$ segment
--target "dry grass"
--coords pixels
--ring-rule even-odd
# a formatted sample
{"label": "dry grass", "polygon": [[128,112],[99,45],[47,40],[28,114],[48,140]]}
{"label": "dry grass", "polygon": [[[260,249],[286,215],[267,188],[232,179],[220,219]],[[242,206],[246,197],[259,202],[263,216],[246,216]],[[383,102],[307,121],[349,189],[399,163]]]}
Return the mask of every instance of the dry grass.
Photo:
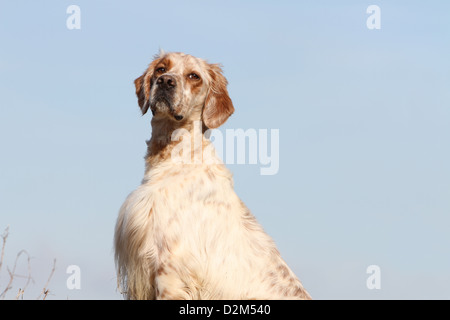
{"label": "dry grass", "polygon": [[[7,227],[1,236],[2,240],[2,246],[0,258],[0,300],[4,300],[7,298],[8,294],[11,295],[14,285],[15,280],[19,278],[27,279],[23,287],[19,288],[13,299],[17,300],[21,299],[22,300],[24,299],[24,295],[30,283],[35,283],[32,277],[31,268],[31,257],[26,250],[22,250],[17,253],[12,269],[5,265],[8,276],[7,284],[5,285],[2,284],[2,269],[4,262],[5,251],[7,239],[9,235],[9,227]],[[39,295],[36,299],[41,300],[39,299],[45,300],[50,292],[48,288],[50,281],[53,276],[56,266],[56,258],[53,262],[53,267],[47,281],[44,285],[42,290]],[[27,275],[21,275],[16,272],[17,268],[20,264],[17,263],[22,262],[21,256],[26,258],[27,271]]]}

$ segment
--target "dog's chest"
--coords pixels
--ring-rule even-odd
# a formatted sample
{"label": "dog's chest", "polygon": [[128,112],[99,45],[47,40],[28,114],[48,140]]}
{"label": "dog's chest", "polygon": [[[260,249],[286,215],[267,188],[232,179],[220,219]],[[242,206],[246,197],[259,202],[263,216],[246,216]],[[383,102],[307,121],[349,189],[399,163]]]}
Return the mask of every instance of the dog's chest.
{"label": "dog's chest", "polygon": [[[159,257],[163,256],[165,252],[173,252],[186,247],[192,250],[203,247],[211,240],[209,236],[226,231],[226,221],[220,222],[225,219],[229,221],[230,217],[227,212],[232,210],[237,198],[232,187],[231,177],[220,167],[207,167],[199,165],[187,165],[167,169],[151,176],[146,183],[148,191],[147,195],[151,200],[151,217],[148,236],[148,244],[152,250],[157,252]],[[223,230],[218,230],[220,226]]]}

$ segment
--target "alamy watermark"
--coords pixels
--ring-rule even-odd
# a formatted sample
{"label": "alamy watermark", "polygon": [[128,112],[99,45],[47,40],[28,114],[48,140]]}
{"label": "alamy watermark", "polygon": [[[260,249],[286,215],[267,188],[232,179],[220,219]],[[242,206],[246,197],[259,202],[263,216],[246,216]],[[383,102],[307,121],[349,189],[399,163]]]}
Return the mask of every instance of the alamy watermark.
{"label": "alamy watermark", "polygon": [[189,131],[183,128],[174,130],[171,136],[171,141],[181,141],[171,150],[171,160],[176,163],[191,164],[198,164],[202,163],[211,164],[222,162],[226,164],[261,164],[260,175],[274,175],[278,173],[279,169],[279,129],[258,129],[250,128],[244,131],[243,129],[226,129],[224,134],[220,131],[216,129],[213,130],[209,129],[204,132],[204,136],[213,142],[204,148],[202,141],[202,121],[193,121],[193,130]]}
{"label": "alamy watermark", "polygon": [[71,5],[67,7],[66,12],[66,13],[71,15],[67,17],[66,22],[66,27],[70,30],[79,29],[77,30],[81,29],[81,10],[79,6],[77,5]]}
{"label": "alamy watermark", "polygon": [[377,29],[377,30],[381,29],[381,10],[379,6],[375,5],[371,5],[366,9],[366,13],[371,15],[367,18],[366,23],[366,25],[368,29],[372,30]]}
{"label": "alamy watermark", "polygon": [[69,265],[66,270],[66,273],[71,275],[67,278],[66,283],[66,287],[70,290],[77,289],[81,289],[81,270],[79,266],[77,265]]}
{"label": "alamy watermark", "polygon": [[367,278],[366,283],[366,287],[370,290],[377,289],[381,289],[381,268],[377,265],[369,265],[366,270],[366,273],[371,275]]}
{"label": "alamy watermark", "polygon": [[[67,7],[66,12],[69,15],[66,20],[66,27],[70,30],[77,30],[81,29],[81,8],[77,5],[71,5]],[[381,8],[377,5],[371,5],[366,8],[366,13],[371,15],[366,19],[366,25],[368,29],[372,30],[376,29],[377,30],[381,29]]]}

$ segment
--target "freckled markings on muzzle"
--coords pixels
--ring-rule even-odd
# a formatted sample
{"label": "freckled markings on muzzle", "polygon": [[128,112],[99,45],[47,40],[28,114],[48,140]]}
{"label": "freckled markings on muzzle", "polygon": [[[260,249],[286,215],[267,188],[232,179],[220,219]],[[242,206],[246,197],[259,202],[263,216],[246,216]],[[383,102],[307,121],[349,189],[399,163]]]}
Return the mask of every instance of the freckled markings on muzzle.
{"label": "freckled markings on muzzle", "polygon": [[150,108],[153,116],[156,114],[157,108],[156,106],[158,102],[160,102],[164,103],[167,108],[168,108],[169,112],[177,121],[181,121],[184,117],[183,115],[175,114],[175,110],[173,109],[171,99],[172,101],[172,92],[171,90],[167,90],[164,88],[158,88],[158,90],[154,98]]}
{"label": "freckled markings on muzzle", "polygon": [[176,78],[171,75],[163,74],[156,79],[156,85],[158,86],[156,95],[154,99],[155,103],[152,103],[151,111],[154,116],[156,112],[156,103],[160,101],[164,101],[165,104],[168,108],[170,113],[174,116],[175,120],[180,121],[185,117],[182,115],[175,114],[172,104],[171,100],[173,99],[174,90],[177,86],[177,82]]}

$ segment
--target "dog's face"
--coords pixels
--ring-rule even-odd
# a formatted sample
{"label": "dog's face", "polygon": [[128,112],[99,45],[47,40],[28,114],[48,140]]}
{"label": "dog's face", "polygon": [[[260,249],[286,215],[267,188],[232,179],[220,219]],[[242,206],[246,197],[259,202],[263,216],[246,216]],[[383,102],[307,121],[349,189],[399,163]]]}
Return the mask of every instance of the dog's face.
{"label": "dog's face", "polygon": [[135,80],[136,92],[143,115],[150,109],[154,117],[167,118],[176,122],[202,120],[207,128],[216,128],[223,124],[234,111],[233,105],[227,91],[227,81],[223,75],[220,67],[216,64],[210,64],[203,60],[183,53],[167,53],[158,55],[150,65],[144,74]]}

